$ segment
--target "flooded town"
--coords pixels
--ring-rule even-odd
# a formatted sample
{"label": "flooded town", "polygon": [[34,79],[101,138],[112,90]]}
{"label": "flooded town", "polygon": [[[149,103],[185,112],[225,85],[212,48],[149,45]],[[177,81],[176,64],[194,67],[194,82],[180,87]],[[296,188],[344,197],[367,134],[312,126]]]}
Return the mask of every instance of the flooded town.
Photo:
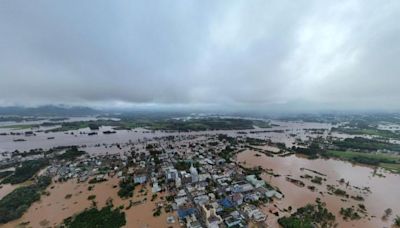
{"label": "flooded town", "polygon": [[[312,206],[303,220],[318,227],[390,227],[400,212],[400,177],[398,170],[362,161],[356,161],[325,155],[341,148],[334,143],[355,139],[376,140],[373,135],[354,135],[338,131],[347,123],[311,122],[300,120],[233,119],[229,117],[198,117],[175,121],[185,123],[199,121],[206,125],[212,122],[222,121],[219,126],[209,130],[194,130],[190,128],[178,130],[144,128],[120,129],[115,126],[94,126],[105,119],[98,117],[38,121],[3,123],[0,131],[1,167],[0,204],[19,195],[18,190],[37,185],[45,177],[49,179],[47,185],[36,191],[38,198],[16,206],[15,211],[5,212],[0,221],[4,227],[69,227],[71,223],[80,224],[79,217],[91,210],[109,210],[117,216],[122,214],[123,226],[130,227],[292,227],[288,225],[298,218],[297,211]],[[387,155],[400,161],[399,152],[395,149],[364,153]],[[63,126],[82,121],[92,125],[74,130],[62,130]],[[233,130],[238,121],[251,121],[252,129]],[[309,154],[314,144],[318,144],[315,154]],[[115,117],[114,122],[123,122]],[[54,120],[55,124],[45,122]]]}
{"label": "flooded town", "polygon": [[0,228],[400,228],[400,0],[293,1],[255,0],[184,1],[36,0],[0,0]]}

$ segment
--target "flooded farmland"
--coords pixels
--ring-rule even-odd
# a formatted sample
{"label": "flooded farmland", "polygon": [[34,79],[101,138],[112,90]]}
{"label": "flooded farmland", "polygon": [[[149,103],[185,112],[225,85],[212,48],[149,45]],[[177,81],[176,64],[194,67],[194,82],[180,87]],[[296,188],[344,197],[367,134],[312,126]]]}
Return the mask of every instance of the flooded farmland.
{"label": "flooded farmland", "polygon": [[[381,219],[385,209],[390,208],[396,212],[400,212],[400,183],[400,175],[388,173],[382,170],[384,177],[379,175],[374,174],[374,170],[370,167],[361,166],[342,161],[331,159],[318,159],[312,160],[293,155],[286,157],[268,157],[264,155],[256,156],[258,152],[247,150],[237,155],[237,161],[247,167],[253,167],[260,166],[265,169],[269,169],[275,174],[281,175],[277,176],[262,174],[263,179],[279,189],[285,196],[283,200],[275,202],[280,209],[291,207],[298,208],[310,203],[315,202],[315,198],[320,198],[327,204],[327,208],[335,214],[339,222],[339,227],[381,227],[390,226],[392,219],[385,221]],[[368,216],[357,221],[348,221],[344,222],[339,214],[340,208],[356,205],[361,203],[350,198],[342,197],[329,194],[327,190],[327,185],[333,185],[344,190],[351,196],[361,195],[366,201],[360,202],[366,205]],[[317,175],[305,169],[313,170],[325,175],[326,180],[320,185],[314,184],[308,180],[304,180],[300,177],[308,173],[310,175]],[[295,179],[301,180],[307,185],[300,187],[286,180],[288,176]],[[316,186],[316,190],[312,191],[306,187],[310,185]],[[276,219],[271,215],[271,223],[276,224]],[[340,179],[344,179],[345,183],[340,183]],[[370,191],[362,190],[366,188]]]}
{"label": "flooded farmland", "polygon": [[[55,226],[59,224],[65,219],[90,207],[93,203],[88,198],[91,194],[96,196],[94,200],[100,208],[105,206],[107,201],[111,199],[114,205],[118,207],[123,205],[126,209],[129,204],[129,200],[122,200],[117,194],[118,178],[110,178],[108,181],[96,184],[89,192],[88,187],[92,185],[85,183],[78,183],[74,180],[62,183],[54,183],[47,189],[48,195],[43,196],[39,202],[33,204],[25,214],[19,219],[4,225],[4,227],[12,228],[25,223],[29,227],[40,227]],[[158,203],[162,203],[163,200],[150,201],[152,193],[150,186],[139,186],[135,192],[132,201],[141,201],[146,199],[146,201],[137,205],[133,206],[129,209],[125,210],[126,216],[127,224],[135,224],[135,227],[167,227],[165,226],[179,227],[177,220],[175,224],[167,224],[167,216],[174,216],[176,220],[176,214],[172,213],[163,213],[158,217],[153,217],[153,211]],[[162,198],[162,194],[158,197]]]}

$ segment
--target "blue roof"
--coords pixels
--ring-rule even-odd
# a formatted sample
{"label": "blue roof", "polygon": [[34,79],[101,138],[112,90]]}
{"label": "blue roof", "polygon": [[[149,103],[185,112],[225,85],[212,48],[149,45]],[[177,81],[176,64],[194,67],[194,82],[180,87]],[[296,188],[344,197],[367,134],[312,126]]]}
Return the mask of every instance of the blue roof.
{"label": "blue roof", "polygon": [[185,209],[178,209],[178,215],[180,219],[182,219],[186,217],[195,213],[196,211],[196,209],[194,208],[189,208]]}
{"label": "blue roof", "polygon": [[220,200],[219,199],[218,204],[220,204],[222,207],[227,208],[231,208],[235,206],[233,205],[232,201],[227,198],[225,198]]}

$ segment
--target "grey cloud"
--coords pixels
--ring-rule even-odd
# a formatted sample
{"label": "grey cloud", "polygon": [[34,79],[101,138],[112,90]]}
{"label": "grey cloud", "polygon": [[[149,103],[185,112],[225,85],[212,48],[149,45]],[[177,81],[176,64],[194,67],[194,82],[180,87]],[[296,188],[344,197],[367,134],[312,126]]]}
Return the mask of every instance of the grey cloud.
{"label": "grey cloud", "polygon": [[15,104],[27,105],[60,103],[71,104],[119,105],[124,104],[196,105],[203,104],[222,106],[265,108],[278,105],[306,104],[311,107],[359,108],[399,108],[400,91],[397,87],[400,83],[398,60],[400,56],[400,23],[400,2],[396,1],[277,1],[96,1],[60,1],[40,0],[36,1],[6,0],[0,2],[0,105]]}

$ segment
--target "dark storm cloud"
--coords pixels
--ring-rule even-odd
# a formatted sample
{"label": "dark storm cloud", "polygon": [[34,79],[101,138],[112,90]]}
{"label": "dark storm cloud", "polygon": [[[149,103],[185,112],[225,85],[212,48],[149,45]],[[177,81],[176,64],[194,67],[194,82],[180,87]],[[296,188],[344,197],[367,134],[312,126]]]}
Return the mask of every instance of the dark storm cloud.
{"label": "dark storm cloud", "polygon": [[264,107],[297,103],[317,107],[321,105],[339,108],[385,108],[390,107],[399,108],[400,90],[400,67],[398,61],[400,54],[400,1],[392,1],[195,1],[42,1],[5,0],[0,2],[0,105],[18,104],[27,105],[61,103],[105,106],[109,105],[126,106],[133,104],[229,105],[237,107]]}

